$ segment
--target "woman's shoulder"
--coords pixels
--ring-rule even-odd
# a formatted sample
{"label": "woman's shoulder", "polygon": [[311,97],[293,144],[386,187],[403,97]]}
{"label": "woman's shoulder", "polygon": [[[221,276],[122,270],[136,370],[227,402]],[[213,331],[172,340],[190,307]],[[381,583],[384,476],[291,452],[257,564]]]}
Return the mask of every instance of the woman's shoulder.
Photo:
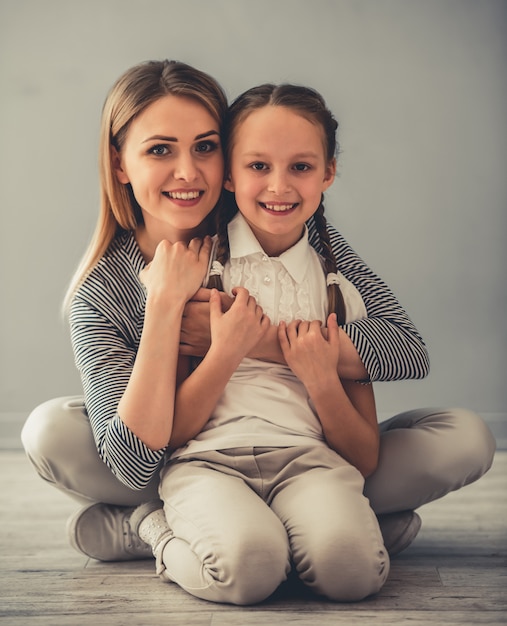
{"label": "woman's shoulder", "polygon": [[125,305],[125,301],[137,300],[144,297],[144,290],[139,278],[139,273],[145,264],[133,233],[125,230],[116,235],[106,251],[86,276],[76,291],[75,299],[88,302],[93,305],[111,306],[115,302]]}

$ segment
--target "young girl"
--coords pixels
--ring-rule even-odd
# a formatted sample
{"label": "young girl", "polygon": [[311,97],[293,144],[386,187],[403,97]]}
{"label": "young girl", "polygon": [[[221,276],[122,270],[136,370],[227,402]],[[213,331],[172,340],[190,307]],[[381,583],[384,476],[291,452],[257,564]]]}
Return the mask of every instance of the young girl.
{"label": "young girl", "polygon": [[[274,592],[293,566],[304,583],[317,593],[338,601],[359,600],[379,590],[388,576],[389,560],[375,515],[363,493],[364,477],[376,470],[379,438],[371,386],[349,383],[346,390],[338,375],[340,344],[337,316],[341,324],[367,315],[358,291],[338,272],[327,235],[321,195],[335,179],[336,122],[317,93],[304,87],[264,85],[241,95],[230,109],[228,146],[230,170],[225,187],[234,193],[240,213],[227,224],[228,216],[220,221],[218,251],[211,274],[222,277],[225,290],[237,294],[231,309],[223,315],[216,290],[211,299],[211,348],[199,366],[178,388],[170,447],[176,448],[161,475],[160,492],[165,510],[144,515],[141,509],[131,518],[142,538],[153,546],[160,574],[202,599],[239,604],[259,602]],[[243,310],[251,298],[246,287],[279,329],[280,344],[288,367],[245,357],[270,324],[260,309],[246,321]],[[324,260],[310,247],[305,222],[314,214],[325,253]],[[327,338],[320,329],[327,319]]]}

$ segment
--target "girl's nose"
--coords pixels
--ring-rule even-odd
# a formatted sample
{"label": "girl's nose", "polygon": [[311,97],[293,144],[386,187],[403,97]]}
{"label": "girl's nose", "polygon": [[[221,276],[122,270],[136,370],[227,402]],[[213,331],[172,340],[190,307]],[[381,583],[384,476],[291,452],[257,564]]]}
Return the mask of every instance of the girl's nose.
{"label": "girl's nose", "polygon": [[291,188],[290,182],[286,173],[282,171],[272,171],[268,183],[268,191],[280,195],[287,193]]}

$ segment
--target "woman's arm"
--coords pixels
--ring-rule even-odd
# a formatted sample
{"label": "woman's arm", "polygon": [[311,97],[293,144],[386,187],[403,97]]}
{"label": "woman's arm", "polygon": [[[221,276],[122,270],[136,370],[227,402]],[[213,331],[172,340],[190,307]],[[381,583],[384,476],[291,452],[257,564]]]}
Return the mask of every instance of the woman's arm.
{"label": "woman's arm", "polygon": [[[209,296],[210,290],[203,288],[198,291],[192,300],[187,303],[183,317],[180,348],[180,353],[184,355],[199,356],[204,356],[209,348],[210,344],[209,303]],[[341,378],[356,380],[361,380],[367,378],[368,374],[361,360],[356,348],[346,333],[340,328],[340,344],[341,356],[338,368],[338,373]],[[272,324],[263,336],[249,353],[249,357],[276,363],[287,364],[281,348],[278,337],[278,326]],[[229,310],[232,300],[226,293],[220,292],[223,310]]]}
{"label": "woman's arm", "polygon": [[[85,397],[85,403],[99,454],[119,480],[133,489],[143,489],[157,470],[170,437],[172,425],[181,315],[185,298],[190,297],[206,272],[209,241],[202,246],[196,241],[187,248],[181,244],[172,249],[166,242],[161,247],[144,277],[147,292],[146,303],[142,288],[133,269],[138,260],[127,258],[123,250],[117,250],[92,273],[79,290],[71,305],[70,317],[71,337],[76,363],[81,375]],[[164,268],[179,287],[159,288]],[[191,276],[185,272],[186,282],[181,274],[175,273],[175,264],[186,271],[191,267]],[[183,284],[188,291],[186,296],[179,290]]]}
{"label": "woman's arm", "polygon": [[[368,317],[343,326],[343,331],[348,335],[368,373],[368,377],[364,379],[373,382],[423,378],[429,373],[429,356],[423,340],[412,321],[388,287],[363,261],[334,227],[328,223],[328,231],[339,271],[358,289],[366,308]],[[312,218],[308,222],[310,242],[318,252],[320,245]]]}
{"label": "woman's arm", "polygon": [[140,274],[147,291],[144,324],[134,365],[126,388],[118,406],[118,412],[125,425],[150,449],[155,450],[167,447],[172,432],[181,322],[185,304],[197,290],[205,275],[212,241],[208,238],[203,242],[195,238],[187,246],[184,242],[171,243],[164,240],[158,245],[153,260]]}
{"label": "woman's arm", "polygon": [[[364,302],[369,317],[345,325],[340,330],[342,354],[338,368],[339,378],[372,382],[423,378],[429,373],[429,356],[423,340],[410,318],[387,286],[359,257],[336,229],[328,224],[331,243],[338,265],[338,269],[358,290]],[[209,311],[205,302],[207,290],[201,290],[200,302],[192,302],[184,317],[181,350],[183,354],[203,355],[209,345]],[[249,356],[275,362],[284,362],[278,339],[277,327],[273,326]],[[308,221],[310,243],[319,253],[320,243],[312,219]],[[199,338],[194,345],[194,336]]]}
{"label": "woman's arm", "polygon": [[328,445],[358,469],[366,477],[375,471],[378,462],[379,444],[379,436],[373,392],[371,386],[361,385],[348,381],[344,385],[337,374],[340,355],[340,337],[335,314],[328,317],[328,335],[327,339],[322,335],[320,322],[292,322],[288,326],[281,322],[279,329],[279,337],[281,346],[288,365],[305,386],[317,413]]}
{"label": "woman's arm", "polygon": [[243,287],[232,290],[236,297],[226,314],[222,312],[220,294],[215,290],[211,291],[210,306],[211,346],[201,363],[179,387],[176,394],[174,425],[170,445],[173,449],[183,445],[203,429],[229,380],[242,360],[265,333],[269,326],[269,320],[263,313],[261,308]]}

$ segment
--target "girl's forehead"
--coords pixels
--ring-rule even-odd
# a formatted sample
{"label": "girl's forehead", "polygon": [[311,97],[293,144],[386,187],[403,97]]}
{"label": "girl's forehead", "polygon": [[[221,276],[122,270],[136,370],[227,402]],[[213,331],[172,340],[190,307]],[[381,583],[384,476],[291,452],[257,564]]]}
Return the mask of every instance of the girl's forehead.
{"label": "girl's forehead", "polygon": [[251,111],[240,120],[234,131],[234,144],[246,142],[266,147],[276,144],[282,144],[286,147],[302,145],[307,146],[318,146],[325,150],[324,133],[322,126],[299,110],[279,105],[268,105]]}
{"label": "girl's forehead", "polygon": [[292,129],[299,129],[300,133],[305,130],[309,133],[318,133],[323,132],[319,125],[301,111],[284,106],[276,105],[265,105],[267,106],[250,111],[240,120],[237,126],[237,130],[245,129],[248,131],[260,130],[266,128],[275,129],[281,129],[286,132]]}

